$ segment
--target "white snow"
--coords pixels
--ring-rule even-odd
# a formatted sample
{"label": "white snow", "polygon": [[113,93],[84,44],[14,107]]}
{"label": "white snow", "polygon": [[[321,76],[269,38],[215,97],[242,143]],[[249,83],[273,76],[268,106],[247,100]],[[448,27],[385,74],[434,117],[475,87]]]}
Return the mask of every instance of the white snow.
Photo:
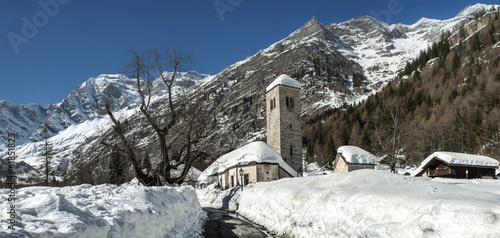
{"label": "white snow", "polygon": [[244,165],[248,164],[252,162],[263,163],[278,163],[280,167],[292,176],[294,176],[298,173],[291,167],[282,159],[281,155],[264,142],[260,141],[256,141],[248,144],[242,147],[222,156],[218,159],[202,172],[198,179],[199,183],[206,183],[209,176],[221,173],[230,168],[239,165]]}
{"label": "white snow", "polygon": [[93,186],[88,184],[61,188],[45,187],[32,187],[22,188],[16,191],[15,211],[17,215],[17,224],[14,230],[7,228],[8,207],[12,203],[5,201],[9,194],[7,189],[0,189],[0,206],[2,210],[0,237],[12,237],[18,235],[18,237],[171,237],[200,237],[202,232],[206,214],[201,208],[193,188],[189,187],[145,187],[129,183],[118,187],[114,185],[103,185]]}
{"label": "white snow", "polygon": [[268,86],[267,85],[266,92],[267,92],[274,88],[274,87],[279,85],[283,85],[300,89],[302,85],[302,83],[292,78],[286,74],[282,74],[277,78]]}
{"label": "white snow", "polygon": [[342,146],[337,149],[337,153],[342,154],[343,157],[347,163],[356,164],[376,164],[378,161],[378,157],[358,147],[354,146]]}
{"label": "white snow", "polygon": [[[238,208],[238,203],[240,198],[241,188],[239,186],[224,190],[217,189],[216,186],[217,182],[202,189],[197,189],[196,192],[197,196],[202,207],[209,207],[219,209],[224,209],[230,211],[236,211]],[[250,186],[252,185],[248,185],[244,188]]]}
{"label": "white snow", "polygon": [[449,152],[435,152],[426,158],[416,170],[412,174],[412,176],[416,176],[418,174],[424,169],[425,165],[435,158],[436,158],[451,165],[465,165],[476,166],[499,167],[499,161],[489,157],[485,156],[468,154]]}
{"label": "white snow", "polygon": [[289,237],[459,237],[500,237],[500,193],[500,180],[472,180],[464,184],[451,184],[395,174],[386,171],[368,170],[359,170],[348,173],[336,173],[331,175],[284,179],[276,181],[255,184],[244,189],[239,196],[239,204],[237,212],[280,236]]}

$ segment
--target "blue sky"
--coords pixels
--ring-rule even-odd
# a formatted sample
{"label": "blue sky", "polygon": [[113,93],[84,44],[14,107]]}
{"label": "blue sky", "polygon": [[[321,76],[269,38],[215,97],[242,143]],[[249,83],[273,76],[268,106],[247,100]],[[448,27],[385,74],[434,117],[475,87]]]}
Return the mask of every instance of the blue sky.
{"label": "blue sky", "polygon": [[[304,24],[314,16],[325,25],[333,22],[339,23],[358,16],[371,15],[389,23],[413,24],[422,17],[441,19],[451,18],[464,8],[478,2],[463,0],[356,0],[344,1],[320,0],[135,0],[0,0],[0,100],[7,100],[18,104],[37,103],[45,107],[48,103],[58,103],[80,84],[89,78],[104,74],[121,73],[124,66],[130,59],[130,50],[181,48],[186,52],[192,52],[195,60],[192,69],[201,73],[216,74],[228,66],[251,55],[284,38]],[[487,5],[498,1],[481,1]]]}

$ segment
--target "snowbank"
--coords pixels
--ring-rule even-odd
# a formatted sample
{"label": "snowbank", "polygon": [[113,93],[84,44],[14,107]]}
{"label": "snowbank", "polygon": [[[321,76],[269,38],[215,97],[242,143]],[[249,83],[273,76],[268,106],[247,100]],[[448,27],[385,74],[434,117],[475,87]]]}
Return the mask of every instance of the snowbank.
{"label": "snowbank", "polygon": [[378,161],[378,157],[358,147],[354,146],[342,146],[337,149],[337,153],[342,154],[342,155],[345,159],[347,163],[356,164],[376,164]]}
{"label": "snowbank", "polygon": [[224,172],[228,169],[238,165],[245,165],[252,162],[263,163],[278,163],[280,167],[292,176],[294,176],[298,173],[291,167],[282,159],[281,155],[264,142],[260,141],[256,141],[248,144],[242,147],[224,155],[219,158],[202,172],[198,179],[199,183],[206,183],[209,176]]}
{"label": "snowbank", "polygon": [[456,185],[430,181],[425,179],[399,175],[377,170],[359,170],[348,173],[337,173],[332,175],[298,178],[292,178],[256,184],[243,190],[240,196],[238,213],[276,233],[281,236],[292,237],[500,237],[500,194],[487,192],[492,187],[500,188],[500,181],[494,180],[482,189],[481,179],[474,185]]}
{"label": "snowbank", "polygon": [[0,206],[2,210],[0,237],[132,237],[197,237],[201,235],[206,214],[201,208],[194,191],[191,187],[147,187],[127,184],[119,187],[112,185],[83,185],[59,188],[45,187],[28,187],[17,190],[15,208],[17,215],[17,224],[14,231],[7,229],[7,208],[10,204],[5,201],[9,193],[6,189],[0,189]]}
{"label": "snowbank", "polygon": [[[221,190],[216,188],[216,182],[215,184],[210,185],[205,188],[196,190],[197,195],[200,203],[202,207],[209,207],[218,209],[222,209],[230,211],[236,211],[238,208],[238,203],[240,198],[241,188],[239,187],[234,187],[230,189],[225,190]],[[251,184],[247,186],[252,186]]]}

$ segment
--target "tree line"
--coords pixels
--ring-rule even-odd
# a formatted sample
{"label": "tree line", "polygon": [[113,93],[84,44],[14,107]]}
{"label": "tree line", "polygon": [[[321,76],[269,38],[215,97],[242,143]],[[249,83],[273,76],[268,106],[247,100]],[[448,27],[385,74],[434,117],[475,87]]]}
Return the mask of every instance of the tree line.
{"label": "tree line", "polygon": [[421,52],[417,58],[407,64],[395,80],[388,84],[386,88],[359,104],[330,110],[306,117],[303,124],[303,143],[306,147],[308,158],[329,165],[334,159],[336,148],[343,145],[357,145],[379,155],[386,155],[390,158],[395,158],[399,154],[405,154],[410,164],[418,164],[434,151],[449,151],[488,155],[497,159],[500,151],[500,71],[500,48],[494,46],[500,39],[498,13],[485,28],[468,38],[462,37],[458,44],[452,46],[449,40],[450,32],[443,33],[439,41],[433,44],[426,50]]}

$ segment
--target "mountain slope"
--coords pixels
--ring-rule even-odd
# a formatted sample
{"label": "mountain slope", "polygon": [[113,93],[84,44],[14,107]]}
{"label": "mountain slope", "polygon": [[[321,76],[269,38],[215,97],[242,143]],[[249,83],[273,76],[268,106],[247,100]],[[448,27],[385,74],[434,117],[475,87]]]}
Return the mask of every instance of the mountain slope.
{"label": "mountain slope", "polygon": [[[485,13],[463,27],[462,33],[454,32],[446,35],[408,64],[397,79],[391,82],[382,91],[356,106],[351,107],[346,110],[334,110],[322,115],[309,117],[304,130],[304,134],[309,153],[326,163],[332,160],[334,155],[324,152],[341,145],[348,144],[360,146],[381,156],[393,153],[405,155],[408,164],[417,164],[427,156],[436,151],[449,151],[487,155],[497,159],[500,151],[500,97],[498,93],[500,89],[500,50],[498,46],[500,39],[500,11]],[[324,131],[332,132],[325,135]]]}
{"label": "mountain slope", "polygon": [[[304,119],[330,109],[357,104],[383,89],[405,67],[406,63],[417,56],[419,52],[440,39],[443,30],[458,31],[461,25],[467,23],[488,6],[479,4],[467,8],[455,17],[448,20],[437,20],[423,19],[412,25],[388,25],[370,17],[361,17],[337,24],[333,23],[325,26],[313,18],[303,26],[285,38],[247,58],[230,66],[215,76],[202,75],[192,72],[182,73],[178,80],[185,82],[184,87],[177,88],[178,92],[182,91],[205,98],[213,108],[213,120],[217,122],[217,128],[209,131],[211,135],[205,143],[214,145],[220,150],[212,152],[215,157],[250,141],[265,140],[265,87],[280,74],[285,73],[303,82],[301,101]],[[99,181],[105,181],[108,159],[110,151],[99,144],[99,136],[112,136],[108,129],[110,125],[101,105],[110,100],[116,107],[112,109],[132,125],[139,125],[130,128],[129,135],[136,137],[142,147],[155,151],[153,144],[154,138],[141,121],[140,115],[136,113],[138,97],[134,87],[134,80],[121,75],[101,75],[85,82],[60,103],[43,108],[37,105],[16,105],[6,102],[0,102],[1,128],[12,128],[19,136],[20,145],[18,149],[20,161],[24,161],[36,170],[42,167],[37,156],[43,121],[47,121],[57,153],[53,163],[58,176],[63,176],[71,182],[77,182],[84,165],[95,168],[92,172]],[[153,82],[153,97],[160,109],[166,90],[157,82]],[[197,166],[208,166],[208,161]],[[155,155],[151,151],[153,162]],[[322,137],[329,131],[325,130]],[[1,156],[6,151],[0,151]]]}
{"label": "mountain slope", "polygon": [[[5,125],[0,128],[5,135],[7,132],[16,134],[19,145],[16,152],[18,158],[16,162],[23,162],[23,169],[30,172],[19,175],[22,182],[35,181],[41,176],[43,163],[40,155],[41,151],[43,124],[47,125],[50,137],[50,141],[53,145],[54,154],[51,164],[51,171],[55,171],[54,175],[60,179],[67,173],[67,168],[80,164],[82,156],[79,151],[88,141],[97,138],[110,128],[111,124],[103,108],[106,102],[111,102],[112,110],[121,118],[130,117],[137,111],[139,96],[134,86],[136,81],[120,74],[113,75],[101,75],[87,80],[73,91],[58,104],[50,104],[45,108],[35,104],[25,105],[19,105],[6,101],[0,101],[0,124]],[[180,73],[179,80],[186,86],[190,86],[208,76],[192,72]],[[165,90],[158,82],[152,81],[153,101],[163,98]],[[6,160],[0,160],[0,167],[6,169]],[[0,148],[0,157],[4,157],[6,153],[5,149]],[[185,87],[176,87],[177,91],[185,90]]]}

